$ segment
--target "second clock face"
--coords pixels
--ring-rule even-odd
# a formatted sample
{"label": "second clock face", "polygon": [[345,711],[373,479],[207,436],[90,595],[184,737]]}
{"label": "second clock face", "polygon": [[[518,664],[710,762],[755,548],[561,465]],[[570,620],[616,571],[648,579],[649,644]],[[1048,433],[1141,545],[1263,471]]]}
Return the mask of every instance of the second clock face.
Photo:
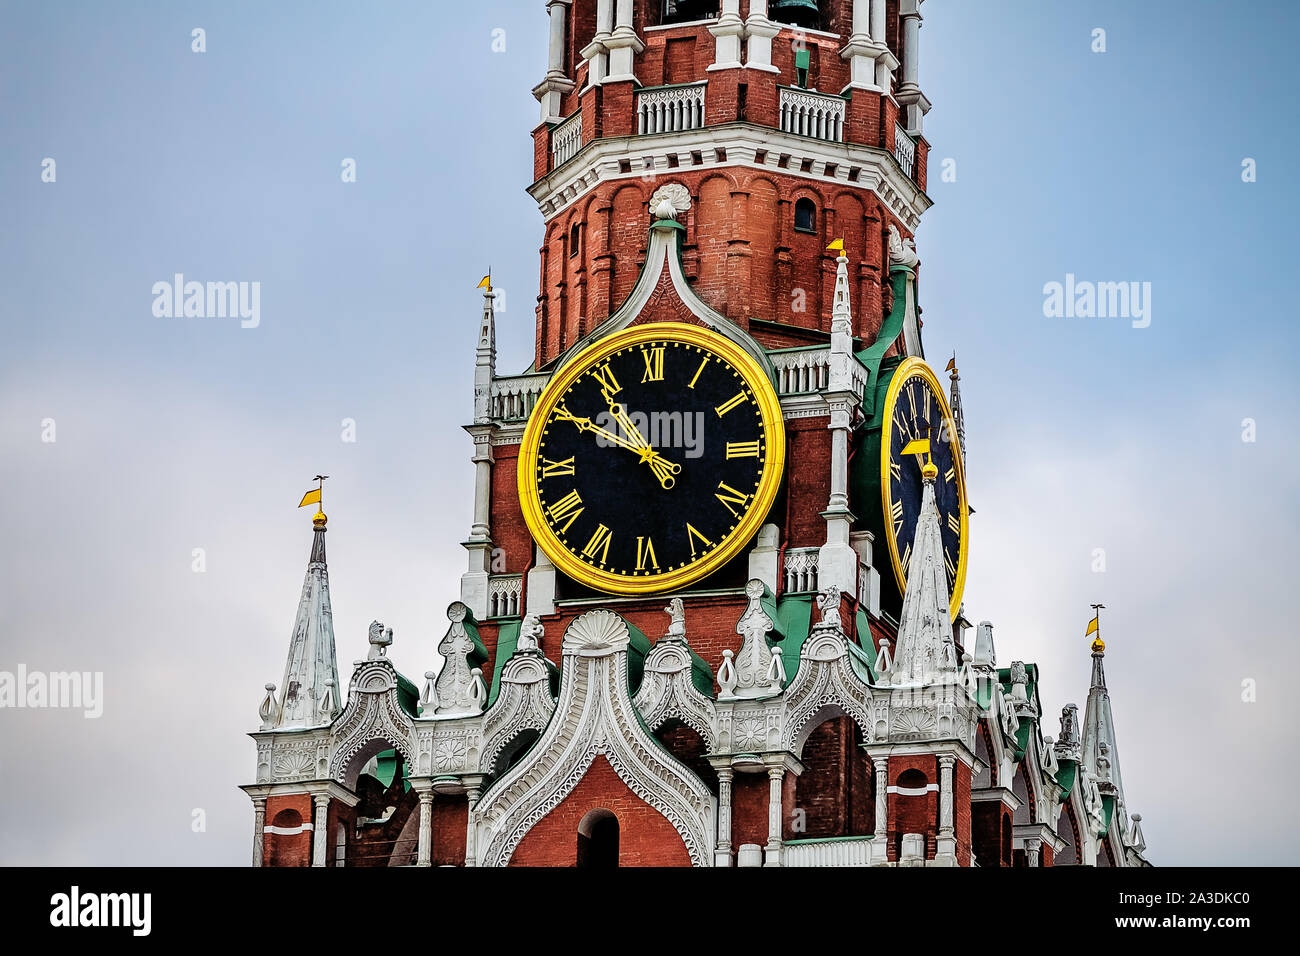
{"label": "second clock face", "polygon": [[[922,468],[928,457],[939,471],[935,481],[935,496],[952,614],[954,619],[961,605],[967,554],[967,505],[961,449],[944,391],[930,367],[917,358],[909,358],[900,365],[890,382],[884,410],[881,451],[882,506],[890,555],[894,566],[900,594],[904,594],[923,494]],[[911,441],[929,438],[930,455],[902,452]]]}
{"label": "second clock face", "polygon": [[717,569],[744,547],[760,525],[776,493],[784,457],[784,436],[777,398],[766,376],[749,355],[729,340],[696,327],[661,323],[636,326],[602,340],[563,368],[542,395],[531,416],[519,462],[519,485],[526,518],[537,541],[560,569],[588,586],[621,593],[642,593],[681,587]]}

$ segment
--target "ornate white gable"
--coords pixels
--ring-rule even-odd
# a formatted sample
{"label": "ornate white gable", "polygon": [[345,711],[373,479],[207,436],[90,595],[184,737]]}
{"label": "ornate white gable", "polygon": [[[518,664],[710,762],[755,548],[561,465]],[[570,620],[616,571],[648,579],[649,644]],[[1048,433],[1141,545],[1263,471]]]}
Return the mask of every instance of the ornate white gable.
{"label": "ornate white gable", "polygon": [[632,703],[627,682],[628,627],[621,617],[602,609],[586,612],[571,624],[564,636],[561,691],[555,714],[538,743],[484,794],[476,809],[476,858],[485,866],[505,865],[527,832],[571,793],[599,755],[603,755],[628,787],[670,822],[682,838],[693,865],[710,865],[712,858],[715,807],[713,797],[698,777],[661,747],[645,728]]}

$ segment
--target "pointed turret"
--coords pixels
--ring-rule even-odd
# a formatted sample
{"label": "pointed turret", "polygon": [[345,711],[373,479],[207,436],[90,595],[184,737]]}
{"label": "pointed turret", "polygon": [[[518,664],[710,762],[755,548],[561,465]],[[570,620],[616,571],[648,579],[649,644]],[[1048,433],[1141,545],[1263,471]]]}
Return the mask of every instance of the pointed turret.
{"label": "pointed turret", "polygon": [[1097,631],[1091,645],[1092,657],[1092,673],[1082,730],[1082,764],[1103,781],[1108,779],[1122,798],[1123,790],[1110,700],[1105,678],[1103,665],[1105,645]]}
{"label": "pointed turret", "polygon": [[313,519],[313,542],[279,697],[274,711],[266,722],[271,725],[264,729],[288,729],[330,724],[339,709],[337,698],[338,676],[326,561],[325,540],[327,517],[318,510]]}
{"label": "pointed turret", "polygon": [[950,405],[952,413],[953,425],[961,452],[963,468],[964,470],[966,463],[966,452],[964,420],[959,383],[960,379],[954,351],[953,356],[947,368],[950,373]]}
{"label": "pointed turret", "polygon": [[957,662],[952,633],[950,605],[934,486],[938,470],[930,460],[922,469],[923,497],[912,549],[895,653],[889,681],[895,685],[932,683],[942,673],[956,670]]}
{"label": "pointed turret", "polygon": [[483,310],[477,344],[474,385],[474,420],[476,424],[489,422],[491,418],[490,398],[492,380],[495,374],[496,351],[495,346],[495,308],[494,303],[497,293],[492,289],[489,276],[484,281]]}

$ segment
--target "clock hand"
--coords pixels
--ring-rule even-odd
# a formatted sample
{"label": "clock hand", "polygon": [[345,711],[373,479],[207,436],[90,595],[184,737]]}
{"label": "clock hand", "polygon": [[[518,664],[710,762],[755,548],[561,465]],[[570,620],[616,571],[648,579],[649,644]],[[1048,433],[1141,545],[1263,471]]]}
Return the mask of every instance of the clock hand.
{"label": "clock hand", "polygon": [[610,441],[614,444],[637,453],[643,463],[648,463],[663,488],[669,489],[674,486],[675,480],[672,475],[680,472],[682,466],[668,461],[647,445],[638,446],[622,436],[600,427],[588,418],[576,416],[560,405],[555,413],[558,420],[573,422],[581,431],[593,433]]}

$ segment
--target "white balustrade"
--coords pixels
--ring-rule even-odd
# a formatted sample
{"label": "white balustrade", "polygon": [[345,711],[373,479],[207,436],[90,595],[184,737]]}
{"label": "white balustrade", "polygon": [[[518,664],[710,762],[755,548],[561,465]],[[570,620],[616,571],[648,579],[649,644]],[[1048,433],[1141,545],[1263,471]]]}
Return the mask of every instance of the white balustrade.
{"label": "white balustrade", "polygon": [[786,132],[834,142],[843,142],[846,102],[843,98],[809,91],[782,87],[779,92],[780,129]]}

